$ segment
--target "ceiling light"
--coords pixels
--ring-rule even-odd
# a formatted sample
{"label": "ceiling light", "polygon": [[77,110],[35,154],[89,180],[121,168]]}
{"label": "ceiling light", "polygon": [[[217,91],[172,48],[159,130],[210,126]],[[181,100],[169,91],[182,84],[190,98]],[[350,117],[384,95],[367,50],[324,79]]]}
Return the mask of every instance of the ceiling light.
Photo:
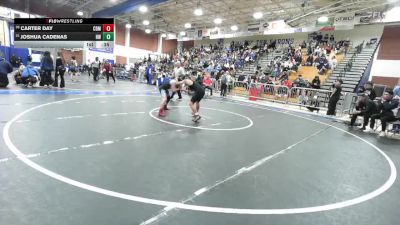
{"label": "ceiling light", "polygon": [[150,32],[151,34],[151,30],[149,29],[145,29],[145,33],[149,34]]}
{"label": "ceiling light", "polygon": [[165,34],[161,34],[161,38],[166,38],[168,36]]}
{"label": "ceiling light", "polygon": [[79,16],[83,16],[83,12],[82,11],[78,11],[77,14]]}
{"label": "ceiling light", "polygon": [[144,13],[148,11],[148,10],[147,6],[140,6],[139,9],[140,12]]}
{"label": "ceiling light", "polygon": [[216,18],[215,20],[214,18],[214,23],[217,24],[221,24],[222,23],[222,19],[220,18]]}
{"label": "ceiling light", "polygon": [[110,2],[114,3],[118,0],[110,0]]}
{"label": "ceiling light", "polygon": [[389,3],[395,3],[399,0],[388,0]]}
{"label": "ceiling light", "polygon": [[325,23],[323,22],[328,22],[329,18],[327,16],[323,16],[318,18],[318,22]]}
{"label": "ceiling light", "polygon": [[181,36],[185,36],[187,34],[183,31],[181,31],[180,34]]}
{"label": "ceiling light", "polygon": [[231,25],[231,30],[233,31],[237,31],[238,30],[238,26],[237,25],[233,25],[232,27]]}
{"label": "ceiling light", "polygon": [[195,9],[194,13],[196,16],[200,16],[203,15],[203,12],[201,8],[196,8],[198,9]]}
{"label": "ceiling light", "polygon": [[124,26],[129,29],[133,26],[132,25],[128,23]]}
{"label": "ceiling light", "polygon": [[147,26],[148,25],[151,23],[147,20],[143,20],[143,25]]}
{"label": "ceiling light", "polygon": [[262,12],[255,12],[253,15],[254,19],[261,19],[263,16]]}
{"label": "ceiling light", "polygon": [[186,29],[191,28],[191,24],[189,23],[185,23],[184,26]]}

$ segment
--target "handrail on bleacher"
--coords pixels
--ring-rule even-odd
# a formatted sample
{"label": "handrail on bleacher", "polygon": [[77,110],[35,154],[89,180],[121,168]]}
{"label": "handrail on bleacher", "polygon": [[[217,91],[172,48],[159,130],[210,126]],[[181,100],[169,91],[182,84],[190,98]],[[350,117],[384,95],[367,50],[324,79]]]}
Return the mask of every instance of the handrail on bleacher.
{"label": "handrail on bleacher", "polygon": [[346,77],[347,72],[351,71],[352,67],[353,67],[353,63],[355,60],[358,54],[360,54],[362,52],[364,45],[365,40],[363,42],[356,46],[355,48],[355,52],[351,57],[348,62],[343,69],[339,74],[339,78]]}

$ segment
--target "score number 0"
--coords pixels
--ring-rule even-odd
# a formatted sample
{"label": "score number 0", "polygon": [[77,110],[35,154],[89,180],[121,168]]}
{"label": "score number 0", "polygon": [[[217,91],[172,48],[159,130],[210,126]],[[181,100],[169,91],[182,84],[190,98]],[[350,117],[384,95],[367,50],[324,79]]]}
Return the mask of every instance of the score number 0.
{"label": "score number 0", "polygon": [[103,32],[114,32],[114,24],[103,24]]}

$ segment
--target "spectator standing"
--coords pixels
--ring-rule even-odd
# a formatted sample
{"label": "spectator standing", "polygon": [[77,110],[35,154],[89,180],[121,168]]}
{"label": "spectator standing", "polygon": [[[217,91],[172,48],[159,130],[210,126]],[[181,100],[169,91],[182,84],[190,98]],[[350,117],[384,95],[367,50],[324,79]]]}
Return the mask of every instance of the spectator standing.
{"label": "spectator standing", "polygon": [[76,74],[78,69],[77,66],[78,68],[77,62],[75,56],[73,56],[72,55],[71,60],[69,64],[69,71],[71,78],[72,82],[78,81],[76,79]]}
{"label": "spectator standing", "polygon": [[115,84],[115,77],[114,77],[112,65],[111,66],[110,62],[106,61],[105,60],[103,68],[106,75],[107,82],[109,82],[109,77],[111,76]]}
{"label": "spectator standing", "polygon": [[1,57],[0,60],[0,88],[4,88],[8,86],[9,82],[8,78],[8,74],[12,72],[13,70],[13,69],[12,65],[8,62],[6,61],[4,57]]}
{"label": "spectator standing", "polygon": [[140,63],[139,69],[137,70],[139,70],[138,75],[138,80],[141,84],[144,80],[144,76],[146,68],[144,64],[145,63]]}
{"label": "spectator standing", "polygon": [[203,84],[205,88],[206,89],[210,90],[210,94],[212,97],[213,92],[212,85],[213,83],[208,74],[204,74],[203,83]]}
{"label": "spectator standing", "polygon": [[41,68],[43,76],[41,80],[42,86],[46,85],[48,88],[53,82],[51,74],[51,73],[54,69],[53,64],[53,60],[50,55],[50,52],[46,51],[45,51],[43,56],[41,60]]}
{"label": "spectator standing", "polygon": [[[56,59],[56,67],[55,76],[55,80],[53,84],[54,87],[58,87],[58,78],[59,76],[61,80],[60,83],[60,88],[64,88],[65,87],[65,83],[64,76],[66,69],[64,65],[63,60],[61,57],[61,52],[58,52],[58,55]],[[90,71],[90,69],[88,70]],[[90,74],[90,72],[88,73]]]}
{"label": "spectator standing", "polygon": [[[185,72],[184,68],[183,68],[181,63],[180,62],[176,62],[173,74],[173,78],[179,81],[183,80]],[[181,91],[179,88],[177,91],[172,93],[171,98],[172,100],[175,95],[176,92],[178,95],[178,100],[181,100],[182,98]],[[201,82],[200,84],[202,84]]]}
{"label": "spectator standing", "polygon": [[220,92],[221,97],[226,97],[227,88],[228,82],[226,73],[223,73],[220,78],[221,82],[221,94]]}
{"label": "spectator standing", "polygon": [[340,100],[341,92],[342,89],[341,86],[343,83],[344,82],[340,79],[336,81],[333,87],[333,90],[329,100],[328,107],[327,115],[332,115],[332,116],[336,115],[336,106],[338,101]]}
{"label": "spectator standing", "polygon": [[[148,63],[150,64],[148,65],[146,70],[147,84],[152,85],[153,83],[153,79],[154,71],[155,69],[153,64],[152,63]],[[149,62],[151,58],[150,57],[149,55]]]}
{"label": "spectator standing", "polygon": [[98,81],[99,79],[99,73],[101,65],[101,63],[98,57],[95,57],[95,61],[93,62],[91,66],[92,66],[93,74],[93,79],[94,81]]}
{"label": "spectator standing", "polygon": [[92,72],[92,64],[89,58],[88,60],[87,67],[89,79],[90,77],[90,76]]}

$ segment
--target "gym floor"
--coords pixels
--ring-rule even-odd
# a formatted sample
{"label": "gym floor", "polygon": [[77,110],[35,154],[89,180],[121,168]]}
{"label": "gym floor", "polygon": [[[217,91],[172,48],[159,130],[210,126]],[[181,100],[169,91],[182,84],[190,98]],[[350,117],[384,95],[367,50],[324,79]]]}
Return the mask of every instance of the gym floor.
{"label": "gym floor", "polygon": [[396,178],[400,160],[399,142],[349,129],[343,124],[319,116],[289,111],[255,104],[216,97],[204,99],[201,105],[202,120],[196,124],[192,122],[188,105],[189,97],[185,95],[183,101],[172,101],[166,118],[156,116],[161,98],[154,86],[121,81],[107,85],[103,79],[96,84],[84,77],[77,83],[67,82],[67,89],[20,88],[11,84],[10,88],[0,90],[0,117],[2,137],[0,141],[0,224],[21,225],[90,225],[143,225],[148,224],[179,225],[242,225],[247,224],[296,225],[333,224],[370,225],[394,225],[400,223],[398,212],[400,205],[400,183]]}

